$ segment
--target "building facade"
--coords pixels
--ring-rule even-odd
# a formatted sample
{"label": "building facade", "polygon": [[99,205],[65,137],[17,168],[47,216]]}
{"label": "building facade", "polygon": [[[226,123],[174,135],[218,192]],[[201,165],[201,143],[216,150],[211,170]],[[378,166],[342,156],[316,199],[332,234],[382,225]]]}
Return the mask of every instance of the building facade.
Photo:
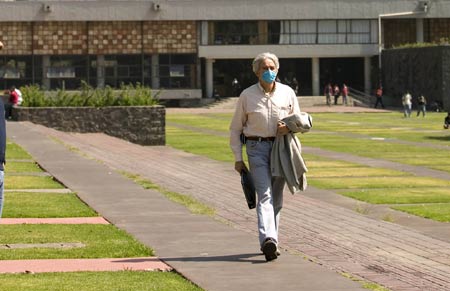
{"label": "building facade", "polygon": [[370,93],[378,83],[380,67],[378,57],[382,48],[406,43],[431,42],[450,37],[450,0],[415,1],[409,0],[378,1],[374,0],[313,1],[300,0],[262,1],[258,0],[234,1],[216,0],[106,1],[102,0],[76,1],[61,0],[43,1],[22,0],[18,1],[0,1],[0,39],[4,44],[4,49],[0,51],[0,86],[5,89],[12,85],[19,86],[34,83],[49,89],[79,89],[83,81],[94,87],[118,87],[122,84],[137,83],[161,90],[161,98],[194,98],[211,97],[215,94],[230,97],[233,93],[231,83],[235,77],[243,88],[257,81],[251,70],[251,60],[260,52],[271,51],[280,57],[280,81],[290,83],[295,77],[299,84],[299,95],[321,95],[325,83],[345,84]]}

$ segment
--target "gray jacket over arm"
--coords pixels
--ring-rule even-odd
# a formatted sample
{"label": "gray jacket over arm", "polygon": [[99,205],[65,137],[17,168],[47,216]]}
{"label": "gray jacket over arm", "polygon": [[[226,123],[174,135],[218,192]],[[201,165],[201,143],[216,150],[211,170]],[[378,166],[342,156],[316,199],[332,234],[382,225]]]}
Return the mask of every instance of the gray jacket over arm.
{"label": "gray jacket over arm", "polygon": [[308,132],[312,126],[312,118],[309,114],[302,112],[303,113],[290,115],[282,120],[287,126],[290,129],[291,133],[281,136],[277,136],[274,142],[271,154],[271,168],[272,176],[279,176],[284,177],[291,193],[293,194],[298,191],[304,191],[307,187],[307,181],[306,177],[307,167],[301,155],[301,143],[294,133],[301,132],[301,133]]}

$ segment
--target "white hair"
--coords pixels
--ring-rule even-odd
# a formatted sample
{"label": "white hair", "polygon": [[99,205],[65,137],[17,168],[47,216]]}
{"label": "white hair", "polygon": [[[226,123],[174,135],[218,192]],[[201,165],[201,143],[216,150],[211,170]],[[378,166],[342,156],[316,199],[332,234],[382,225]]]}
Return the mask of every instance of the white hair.
{"label": "white hair", "polygon": [[279,62],[278,58],[275,54],[268,52],[264,52],[266,53],[262,53],[256,56],[252,63],[253,72],[256,74],[259,71],[261,63],[266,59],[269,59],[273,61],[275,65],[277,70],[279,70]]}

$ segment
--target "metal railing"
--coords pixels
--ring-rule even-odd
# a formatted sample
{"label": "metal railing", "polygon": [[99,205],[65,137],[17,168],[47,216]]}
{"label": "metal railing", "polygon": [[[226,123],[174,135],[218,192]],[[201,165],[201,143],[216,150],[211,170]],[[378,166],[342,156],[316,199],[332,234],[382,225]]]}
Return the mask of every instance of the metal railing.
{"label": "metal railing", "polygon": [[364,92],[351,87],[348,87],[349,91],[349,96],[353,99],[354,105],[364,107],[372,107],[375,102],[375,97],[370,94]]}

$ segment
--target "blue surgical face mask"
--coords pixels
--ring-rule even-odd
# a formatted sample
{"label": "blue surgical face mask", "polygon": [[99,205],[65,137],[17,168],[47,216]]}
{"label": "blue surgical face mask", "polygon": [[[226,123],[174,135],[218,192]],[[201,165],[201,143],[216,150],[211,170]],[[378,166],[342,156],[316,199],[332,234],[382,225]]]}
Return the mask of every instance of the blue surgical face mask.
{"label": "blue surgical face mask", "polygon": [[262,76],[262,80],[267,83],[271,83],[275,81],[277,74],[277,72],[275,71],[267,70],[263,72]]}

